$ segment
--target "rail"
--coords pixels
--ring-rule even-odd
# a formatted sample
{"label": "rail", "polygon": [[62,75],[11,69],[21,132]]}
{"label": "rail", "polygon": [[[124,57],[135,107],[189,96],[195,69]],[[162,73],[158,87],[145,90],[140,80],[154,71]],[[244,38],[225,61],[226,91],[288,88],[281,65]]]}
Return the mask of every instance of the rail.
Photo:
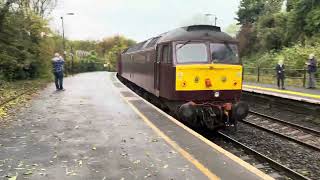
{"label": "rail", "polygon": [[288,135],[282,132],[282,128],[288,128],[288,126],[290,126],[294,128],[293,130],[300,130],[309,133],[305,133],[309,136],[311,136],[308,138],[314,139],[315,137],[319,137],[319,132],[315,130],[311,129],[287,122],[262,114],[256,112],[252,113],[251,111],[252,114],[265,118],[274,122],[278,122],[279,123],[284,124],[284,126],[280,126],[278,129],[281,131],[277,131],[276,130],[277,128],[276,127],[274,131],[272,128],[268,127],[268,125],[275,125],[273,124],[268,124],[265,126],[258,124],[246,119],[247,120],[241,120],[240,122],[244,123],[253,127],[275,135],[289,140],[296,143],[301,145],[312,149],[316,151],[320,151],[320,147],[318,146],[318,142],[317,144],[311,143],[306,140],[302,140],[297,137],[294,135]]}
{"label": "rail", "polygon": [[309,178],[304,176],[297,172],[275,161],[260,153],[249,147],[234,139],[226,134],[222,132],[218,132],[219,135],[242,148],[247,152],[253,154],[259,159],[267,162],[275,169],[279,171],[285,172],[289,177],[293,179],[310,180]]}

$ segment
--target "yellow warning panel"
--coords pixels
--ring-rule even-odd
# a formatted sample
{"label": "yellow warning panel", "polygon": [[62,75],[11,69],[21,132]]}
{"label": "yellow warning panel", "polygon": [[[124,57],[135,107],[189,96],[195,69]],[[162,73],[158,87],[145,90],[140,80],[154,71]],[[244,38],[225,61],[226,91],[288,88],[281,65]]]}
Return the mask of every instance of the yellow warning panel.
{"label": "yellow warning panel", "polygon": [[194,64],[190,65],[176,65],[176,91],[185,91],[206,90],[241,90],[242,86],[242,69],[244,68],[240,65],[216,64]]}

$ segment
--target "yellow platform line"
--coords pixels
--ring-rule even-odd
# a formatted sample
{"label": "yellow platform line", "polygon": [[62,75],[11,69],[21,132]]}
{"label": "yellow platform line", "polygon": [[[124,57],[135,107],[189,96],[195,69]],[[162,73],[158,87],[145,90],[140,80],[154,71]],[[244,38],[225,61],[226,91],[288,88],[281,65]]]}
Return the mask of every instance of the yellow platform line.
{"label": "yellow platform line", "polygon": [[257,86],[247,85],[243,85],[243,87],[248,88],[262,90],[274,92],[285,94],[296,95],[304,97],[306,97],[320,99],[320,95],[310,94],[298,92],[286,90],[281,90],[270,88],[261,87]]}
{"label": "yellow platform line", "polygon": [[145,116],[126,98],[124,96],[120,95],[129,105],[135,112],[135,113],[139,115],[142,120],[151,128],[162,138],[170,145],[171,145],[173,149],[179,153],[187,160],[191,163],[199,170],[211,180],[220,180],[220,178],[214,174],[207,168],[197,160],[190,154],[182,148],[174,141],[171,139],[166,135],[158,128]]}

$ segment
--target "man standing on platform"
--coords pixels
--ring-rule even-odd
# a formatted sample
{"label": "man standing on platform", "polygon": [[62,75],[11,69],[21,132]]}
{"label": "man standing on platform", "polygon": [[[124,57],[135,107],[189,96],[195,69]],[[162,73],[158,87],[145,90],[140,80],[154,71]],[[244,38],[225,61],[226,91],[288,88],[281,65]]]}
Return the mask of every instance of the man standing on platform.
{"label": "man standing on platform", "polygon": [[278,89],[283,89],[283,90],[285,89],[284,85],[285,73],[285,67],[283,61],[283,59],[280,59],[278,62],[277,67],[276,65],[277,77],[277,81]]}
{"label": "man standing on platform", "polygon": [[317,69],[317,61],[314,54],[310,54],[309,57],[309,59],[307,63],[306,62],[307,67],[307,71],[309,75],[308,89],[315,89],[316,87],[316,80],[315,76]]}
{"label": "man standing on platform", "polygon": [[63,72],[64,60],[60,55],[59,53],[55,53],[53,60],[52,58],[53,71],[55,78],[55,83],[56,89],[57,91],[61,90],[64,91],[65,89],[63,87],[63,76],[64,76]]}

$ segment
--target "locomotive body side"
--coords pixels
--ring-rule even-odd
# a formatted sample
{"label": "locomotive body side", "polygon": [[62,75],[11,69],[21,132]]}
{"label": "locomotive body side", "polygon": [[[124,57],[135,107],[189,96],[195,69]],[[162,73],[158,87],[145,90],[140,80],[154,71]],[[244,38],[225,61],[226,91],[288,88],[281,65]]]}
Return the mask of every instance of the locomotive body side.
{"label": "locomotive body side", "polygon": [[155,50],[149,49],[149,50],[131,53],[123,54],[121,56],[121,76],[126,79],[132,82],[138,86],[153,94],[155,94],[154,83],[154,66],[156,57]]}

